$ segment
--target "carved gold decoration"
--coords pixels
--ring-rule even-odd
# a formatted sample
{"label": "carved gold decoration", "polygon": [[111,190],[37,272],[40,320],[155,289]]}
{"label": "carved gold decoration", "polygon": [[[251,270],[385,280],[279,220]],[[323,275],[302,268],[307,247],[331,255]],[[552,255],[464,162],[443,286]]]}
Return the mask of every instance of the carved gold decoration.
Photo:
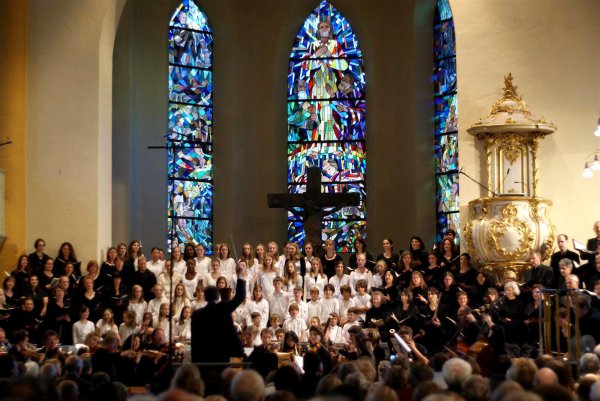
{"label": "carved gold decoration", "polygon": [[539,176],[538,172],[537,163],[537,153],[538,145],[540,138],[535,136],[532,140],[531,149],[533,177],[532,191],[534,198],[537,194],[537,189]]}
{"label": "carved gold decoration", "polygon": [[545,259],[551,256],[556,237],[556,232],[554,224],[550,224],[550,231],[548,236],[542,247],[542,258]]}
{"label": "carved gold decoration", "polygon": [[474,245],[472,231],[472,222],[470,222],[464,227],[464,231],[463,229],[465,243],[467,247],[470,251],[470,255],[471,255],[473,259],[477,260],[479,259],[479,255],[477,249]]}
{"label": "carved gold decoration", "polygon": [[488,196],[492,195],[491,194],[489,190],[490,189],[492,188],[491,175],[491,171],[492,149],[492,145],[494,141],[492,137],[486,136],[484,140],[484,141],[486,148],[486,154],[487,180]]}
{"label": "carved gold decoration", "polygon": [[516,111],[520,112],[527,115],[531,115],[525,103],[518,95],[516,90],[518,87],[513,86],[512,81],[513,78],[510,72],[509,75],[504,78],[504,96],[494,104],[491,109],[490,116],[492,116],[504,112],[511,114]]}
{"label": "carved gold decoration", "polygon": [[522,153],[522,149],[524,148],[523,141],[524,138],[520,135],[509,136],[500,138],[497,145],[499,150],[503,151],[506,158],[512,166]]}
{"label": "carved gold decoration", "polygon": [[504,85],[501,98],[492,105],[489,114],[472,125],[466,130],[485,145],[485,158],[487,177],[488,196],[469,201],[469,219],[463,230],[465,246],[479,265],[494,272],[498,278],[509,268],[521,274],[530,267],[528,256],[531,249],[540,250],[543,256],[549,255],[556,236],[554,227],[548,219],[547,211],[552,202],[536,196],[539,180],[538,147],[542,139],[555,131],[556,127],[543,116],[539,118],[531,113],[513,83],[512,73],[504,77]]}
{"label": "carved gold decoration", "polygon": [[[502,209],[502,217],[498,220],[490,222],[488,236],[488,245],[497,253],[503,257],[512,260],[527,255],[532,248],[535,236],[527,222],[516,217],[518,212],[516,207],[511,203]],[[514,229],[522,236],[518,242],[519,246],[514,251],[509,251],[500,245],[500,237],[504,236],[510,228]]]}
{"label": "carved gold decoration", "polygon": [[539,200],[535,199],[532,199],[530,202],[531,207],[530,209],[531,213],[531,218],[535,221],[540,220],[541,218],[539,214],[539,204],[540,206]]}

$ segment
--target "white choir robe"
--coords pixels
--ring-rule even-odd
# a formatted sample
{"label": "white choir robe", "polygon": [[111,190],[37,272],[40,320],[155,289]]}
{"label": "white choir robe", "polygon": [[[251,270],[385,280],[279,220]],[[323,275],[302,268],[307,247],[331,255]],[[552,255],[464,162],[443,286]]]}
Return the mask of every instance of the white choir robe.
{"label": "white choir robe", "polygon": [[147,307],[146,312],[151,312],[153,317],[153,322],[157,322],[158,320],[159,313],[161,304],[164,303],[169,303],[167,297],[163,294],[162,298],[156,298],[149,301]]}
{"label": "white choir robe", "polygon": [[195,268],[196,272],[202,276],[206,276],[210,271],[210,267],[212,262],[211,258],[205,256],[202,260],[196,257],[195,259],[196,263],[196,267]]}
{"label": "white choir robe", "polygon": [[339,302],[337,298],[333,297],[329,299],[323,298],[320,300],[320,304],[319,317],[322,324],[326,323],[331,313],[338,313],[339,307]]}
{"label": "white choir robe", "polygon": [[268,272],[262,271],[258,273],[256,283],[260,284],[263,292],[263,297],[269,299],[274,291],[273,279],[278,275],[275,271]]}
{"label": "white choir robe", "polygon": [[310,289],[315,286],[319,289],[319,298],[323,298],[323,293],[324,287],[328,282],[327,275],[319,275],[316,277],[309,273],[305,275],[304,282],[304,299],[309,300],[310,298]]}
{"label": "white choir robe", "polygon": [[[290,305],[293,303],[299,306],[299,314],[298,316],[306,322],[308,322],[309,321],[308,316],[308,303],[302,300],[298,301],[292,300],[291,302],[290,300]],[[289,306],[288,305],[288,310],[283,318],[286,319],[290,318],[289,310]]]}
{"label": "white choir robe", "polygon": [[359,326],[360,328],[360,324],[356,321],[354,322],[349,322],[345,324],[342,330],[342,337],[344,342],[347,343],[349,342],[350,338],[349,334],[348,332],[350,328],[354,326]]}
{"label": "white choir robe", "polygon": [[354,270],[350,275],[350,284],[352,292],[352,296],[356,294],[356,285],[359,280],[364,279],[367,283],[367,288],[366,292],[370,292],[372,285],[372,273],[365,269],[364,273],[357,270]]}
{"label": "white choir robe", "polygon": [[374,274],[372,277],[372,287],[375,288],[383,288],[384,286],[383,282],[383,278],[378,274]]}
{"label": "white choir robe", "polygon": [[350,276],[346,274],[344,274],[341,278],[336,275],[330,278],[329,280],[329,284],[333,285],[334,289],[334,296],[338,298],[342,298],[341,291],[340,293],[340,289],[343,285],[347,285],[350,286]]}
{"label": "white choir robe", "polygon": [[283,329],[287,332],[292,331],[298,335],[300,341],[306,341],[306,338],[303,337],[307,329],[306,323],[299,315],[295,318],[291,318],[286,319],[283,325]]}
{"label": "white choir robe", "polygon": [[307,303],[308,307],[308,314],[307,325],[310,325],[310,320],[314,317],[319,317],[320,313],[320,309],[321,303],[320,305],[320,300],[314,301],[313,302],[312,300]]}
{"label": "white choir robe", "polygon": [[336,344],[341,344],[345,342],[343,335],[343,331],[341,327],[337,325],[335,326],[328,326],[328,336],[331,343]]}
{"label": "white choir robe", "polygon": [[238,324],[242,329],[246,327],[248,321],[251,321],[250,316],[249,318],[250,313],[249,306],[248,308],[249,301],[246,301],[238,306],[234,312],[234,323]]}
{"label": "white choir robe", "polygon": [[248,302],[248,309],[249,311],[247,319],[247,326],[252,325],[251,313],[256,312],[261,313],[261,321],[259,329],[261,329],[267,326],[269,314],[269,305],[266,299],[262,298],[260,302],[252,301]]}
{"label": "white choir robe", "polygon": [[271,297],[269,304],[269,317],[275,313],[279,315],[280,321],[283,320],[288,307],[289,301],[288,294],[282,290],[278,292],[276,290]]}
{"label": "white choir robe", "polygon": [[146,265],[147,269],[154,273],[156,277],[159,277],[164,271],[165,273],[165,262],[161,260],[157,260],[156,262],[149,260]]}
{"label": "white choir robe", "polygon": [[[354,300],[355,304],[354,306],[358,308],[362,308],[364,307],[371,308],[372,304],[371,303],[371,296],[366,293],[362,295],[355,295]],[[360,320],[364,321],[364,320],[366,316],[366,312],[360,314],[358,320]]]}
{"label": "white choir robe", "polygon": [[175,262],[173,263],[172,270],[175,272],[179,273],[180,275],[184,275],[187,269],[187,268],[185,260],[181,260],[177,262]]}
{"label": "white choir robe", "polygon": [[303,288],[303,279],[299,274],[296,279],[295,282],[291,282],[287,285],[288,286],[284,285],[284,289],[288,294],[289,299],[293,299],[294,297],[294,292],[295,288],[299,286],[299,287]]}
{"label": "white choir robe", "polygon": [[189,319],[185,319],[183,323],[179,322],[179,323],[175,325],[174,332],[174,336],[176,341],[180,341],[189,342],[191,341],[191,318],[187,318]]}
{"label": "white choir robe", "polygon": [[346,320],[348,317],[348,312],[347,314],[348,309],[355,306],[355,302],[353,298],[348,298],[350,299],[346,300],[342,298],[339,302],[339,310],[338,314],[339,314],[341,320]]}

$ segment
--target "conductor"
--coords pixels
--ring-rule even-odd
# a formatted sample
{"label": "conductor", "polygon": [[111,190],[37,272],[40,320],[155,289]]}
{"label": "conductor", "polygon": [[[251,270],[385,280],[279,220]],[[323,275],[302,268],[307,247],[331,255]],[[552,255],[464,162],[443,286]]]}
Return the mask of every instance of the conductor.
{"label": "conductor", "polygon": [[205,299],[207,303],[205,307],[195,311],[192,316],[191,329],[192,363],[214,363],[229,362],[231,357],[243,357],[243,349],[241,341],[235,328],[231,314],[244,300],[246,296],[246,287],[245,280],[238,278],[245,275],[244,267],[237,266],[236,270],[237,278],[236,289],[234,298],[230,300],[223,298],[219,303],[219,290],[214,286],[208,286],[205,290]]}

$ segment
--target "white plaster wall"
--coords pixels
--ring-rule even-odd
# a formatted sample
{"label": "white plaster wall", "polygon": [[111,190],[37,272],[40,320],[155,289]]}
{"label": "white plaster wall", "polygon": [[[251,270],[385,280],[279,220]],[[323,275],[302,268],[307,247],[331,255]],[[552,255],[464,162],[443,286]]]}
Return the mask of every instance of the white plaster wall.
{"label": "white plaster wall", "polygon": [[112,76],[112,52],[116,24],[122,4],[118,6],[114,0],[53,0],[29,0],[28,39],[27,169],[26,242],[31,243],[38,237],[42,237],[48,242],[47,252],[54,256],[61,241],[72,241],[80,260],[97,258],[111,241],[111,166],[112,160],[111,137],[112,102],[111,94]]}
{"label": "white plaster wall", "polygon": [[[533,113],[555,123],[559,130],[541,142],[539,163],[540,177],[538,194],[555,202],[549,213],[558,230],[582,241],[592,236],[592,223],[600,218],[600,174],[591,180],[581,177],[585,155],[600,147],[600,139],[592,135],[600,114],[600,23],[600,1],[593,0],[451,0],[456,27],[459,106],[460,165],[470,174],[485,182],[483,158],[484,151],[466,131],[467,127],[488,114],[493,103],[501,97],[504,76],[512,72],[515,84]],[[484,194],[478,186],[461,175],[461,219],[466,224],[468,202]]]}

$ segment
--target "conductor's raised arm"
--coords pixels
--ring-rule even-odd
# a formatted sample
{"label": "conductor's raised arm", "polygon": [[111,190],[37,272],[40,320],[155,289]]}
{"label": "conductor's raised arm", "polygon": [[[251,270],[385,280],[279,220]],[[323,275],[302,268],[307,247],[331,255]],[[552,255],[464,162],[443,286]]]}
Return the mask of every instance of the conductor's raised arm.
{"label": "conductor's raised arm", "polygon": [[240,278],[241,276],[245,276],[245,266],[243,263],[242,265],[238,264],[236,271],[237,278],[235,295],[233,299],[228,303],[228,308],[232,312],[236,310],[238,306],[242,304],[246,297],[246,281]]}

